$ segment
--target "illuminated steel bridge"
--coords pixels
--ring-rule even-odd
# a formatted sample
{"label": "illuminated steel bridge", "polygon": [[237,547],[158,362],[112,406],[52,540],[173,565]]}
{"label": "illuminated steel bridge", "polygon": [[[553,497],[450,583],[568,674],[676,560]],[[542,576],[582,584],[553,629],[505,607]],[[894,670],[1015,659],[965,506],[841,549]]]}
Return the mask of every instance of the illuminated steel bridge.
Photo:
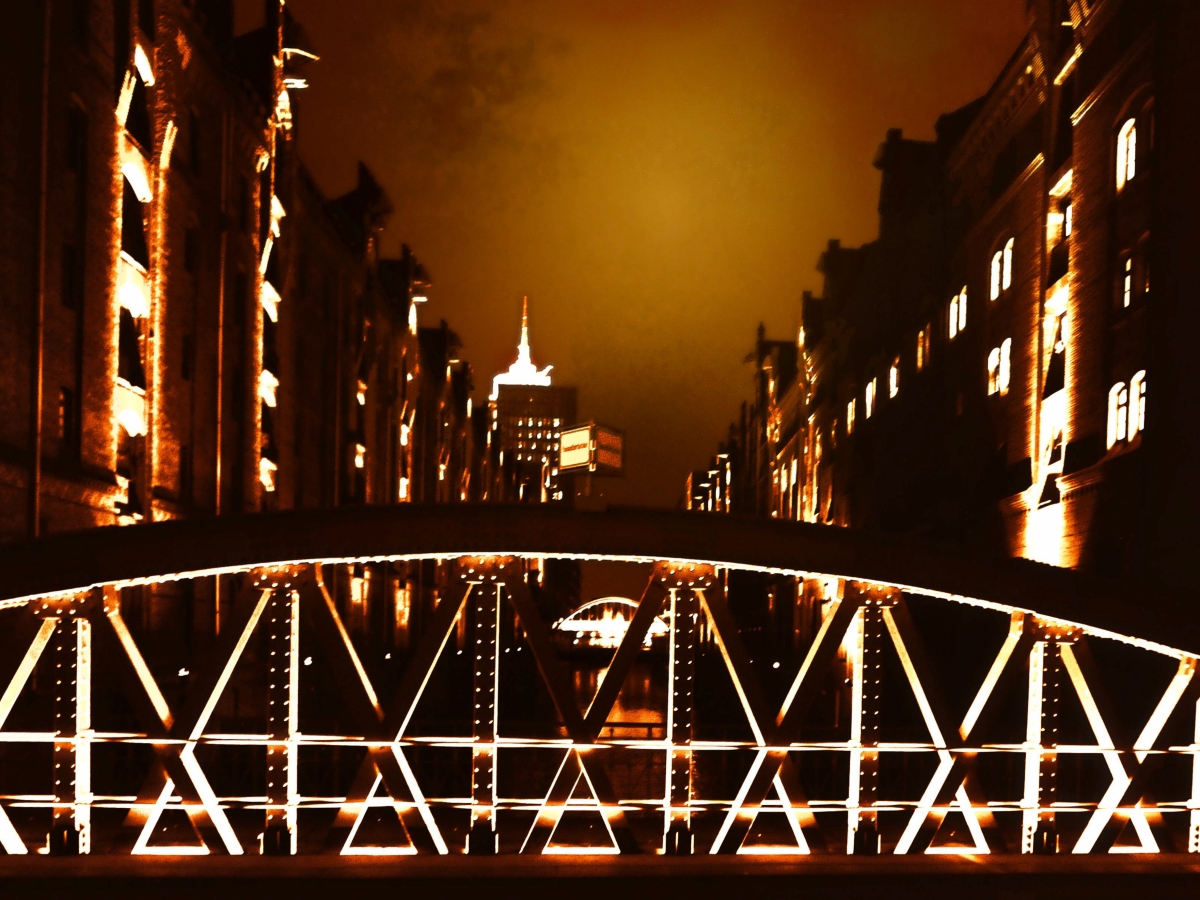
{"label": "illuminated steel bridge", "polygon": [[[5,853],[185,855],[692,854],[827,855],[1200,853],[1200,693],[1195,638],[1149,610],[1155,602],[1034,563],[944,557],[913,543],[810,525],[641,511],[578,513],[544,507],[368,507],[101,530],[0,550],[4,578],[0,625],[9,642],[0,659],[0,841]],[[629,610],[596,689],[580,690],[538,587],[538,571],[554,558],[630,568],[645,579],[640,599],[616,604]],[[444,574],[440,598],[395,658],[374,659],[332,588],[339,572],[424,560]],[[135,621],[131,597],[150,588],[188,598],[219,576],[234,595],[217,638],[180,665],[154,647],[154,621]],[[662,687],[661,716],[638,737],[606,726],[633,673]],[[741,583],[757,584],[768,606],[787,594],[798,611],[784,634],[764,635],[739,596]]]}

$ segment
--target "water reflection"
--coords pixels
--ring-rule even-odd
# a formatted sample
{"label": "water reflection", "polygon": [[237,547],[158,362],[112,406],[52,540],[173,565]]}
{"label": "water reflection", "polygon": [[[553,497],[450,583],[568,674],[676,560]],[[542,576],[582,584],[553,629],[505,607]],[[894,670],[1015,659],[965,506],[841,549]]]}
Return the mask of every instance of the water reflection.
{"label": "water reflection", "polygon": [[[655,660],[653,652],[643,651],[642,658],[635,662],[623,685],[601,734],[601,738],[656,739],[663,737],[667,693],[664,667]],[[570,659],[574,688],[581,707],[585,709],[597,692],[608,671],[608,665],[599,665],[585,658]]]}

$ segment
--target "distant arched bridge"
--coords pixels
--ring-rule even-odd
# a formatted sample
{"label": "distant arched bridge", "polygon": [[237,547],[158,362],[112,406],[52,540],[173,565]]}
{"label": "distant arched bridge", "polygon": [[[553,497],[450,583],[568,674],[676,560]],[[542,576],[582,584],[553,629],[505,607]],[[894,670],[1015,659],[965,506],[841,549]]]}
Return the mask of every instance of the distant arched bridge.
{"label": "distant arched bridge", "polygon": [[[902,539],[794,523],[651,511],[575,512],[543,506],[391,506],[159,524],[58,536],[0,550],[0,625],[9,642],[0,659],[0,845],[6,853],[179,855],[658,854],[826,855],[1200,853],[1199,640],[1168,613],[1175,598],[1144,595],[1025,561],[969,559]],[[645,586],[597,688],[582,696],[554,642],[537,575],[548,558],[640,566]],[[332,586],[347,568],[430,561],[445,576],[437,600],[386,677],[366,652]],[[235,593],[218,638],[178,665],[153,653],[154,622],[131,622],[126,597],[141,586],[209,584],[222,573]],[[664,690],[662,725],[642,738],[601,736],[633,666],[654,667]],[[756,632],[737,592],[744,582],[772,603],[787,591],[814,614],[770,639]],[[645,657],[648,630],[665,622],[667,652]],[[239,704],[263,713],[253,731],[236,712]],[[325,777],[336,756],[342,777]]]}

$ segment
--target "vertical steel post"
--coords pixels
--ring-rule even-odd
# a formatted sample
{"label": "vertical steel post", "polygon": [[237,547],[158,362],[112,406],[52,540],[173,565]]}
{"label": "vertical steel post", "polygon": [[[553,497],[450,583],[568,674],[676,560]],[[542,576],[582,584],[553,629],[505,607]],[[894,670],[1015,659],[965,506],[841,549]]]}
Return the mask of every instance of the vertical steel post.
{"label": "vertical steel post", "polygon": [[1073,640],[1073,632],[1038,623],[1043,634],[1030,652],[1025,746],[1026,750],[1024,788],[1021,806],[1023,814],[1021,852],[1025,854],[1054,854],[1058,852],[1058,839],[1054,806],[1057,796],[1058,737],[1062,673],[1061,642]]}
{"label": "vertical steel post", "polygon": [[671,696],[667,708],[667,779],[663,853],[673,855],[690,855],[694,849],[690,812],[693,783],[693,759],[692,755],[695,657],[698,606],[694,590],[672,587],[669,592],[670,626],[670,642],[668,662],[668,678],[671,685]]}
{"label": "vertical steel post", "polygon": [[1190,817],[1188,848],[1188,853],[1200,853],[1200,698],[1193,705],[1194,720],[1193,741],[1193,770],[1191,799],[1189,803]]}
{"label": "vertical steel post", "polygon": [[854,637],[851,648],[852,687],[851,696],[851,741],[853,746],[850,757],[847,852],[860,855],[876,855],[879,851],[879,838],[877,818],[880,710],[880,689],[882,674],[884,624],[882,607],[891,600],[887,594],[868,592],[863,605],[856,615]]}
{"label": "vertical steel post", "polygon": [[268,729],[266,783],[266,817],[262,851],[264,855],[291,855],[297,852],[296,814],[298,790],[297,754],[299,665],[299,593],[285,586],[272,592],[265,614],[268,650]]}
{"label": "vertical steel post", "polygon": [[495,811],[496,803],[496,706],[499,672],[498,643],[501,583],[484,585],[470,594],[474,600],[472,788],[471,822],[467,849],[471,855],[494,855],[497,850]]}
{"label": "vertical steel post", "polygon": [[1039,821],[1040,777],[1042,755],[1042,726],[1043,704],[1044,662],[1046,652],[1046,643],[1038,640],[1031,649],[1029,658],[1027,708],[1025,741],[1024,784],[1021,804],[1022,810],[1022,831],[1021,854],[1034,853],[1035,839]]}
{"label": "vertical steel post", "polygon": [[58,623],[51,640],[54,685],[53,718],[55,736],[52,755],[54,808],[48,847],[50,853],[56,855],[76,855],[90,851],[90,744],[88,738],[91,728],[91,639],[90,624],[82,615],[73,600],[57,608]]}

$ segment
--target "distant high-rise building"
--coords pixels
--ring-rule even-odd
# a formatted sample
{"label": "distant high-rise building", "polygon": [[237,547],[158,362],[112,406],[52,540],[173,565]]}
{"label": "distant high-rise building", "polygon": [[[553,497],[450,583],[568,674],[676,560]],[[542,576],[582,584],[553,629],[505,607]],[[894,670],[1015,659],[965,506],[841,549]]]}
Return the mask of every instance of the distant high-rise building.
{"label": "distant high-rise building", "polygon": [[571,480],[558,472],[559,439],[562,428],[573,423],[576,416],[576,388],[551,385],[550,366],[540,370],[531,361],[528,337],[528,306],[526,297],[523,303],[521,336],[516,360],[506,372],[494,376],[490,404],[489,458],[493,469],[491,499],[502,501],[535,502],[560,501],[571,496]]}

